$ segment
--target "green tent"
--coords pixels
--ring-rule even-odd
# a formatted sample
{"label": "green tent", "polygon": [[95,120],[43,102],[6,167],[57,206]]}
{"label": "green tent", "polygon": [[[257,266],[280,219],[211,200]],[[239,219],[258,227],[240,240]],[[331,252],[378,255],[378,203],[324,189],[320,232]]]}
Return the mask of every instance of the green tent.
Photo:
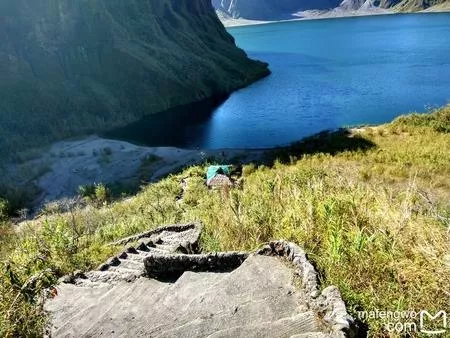
{"label": "green tent", "polygon": [[216,166],[212,166],[208,167],[207,172],[207,180],[208,182],[215,177],[215,176],[220,174],[228,176],[230,175],[232,170],[232,166],[230,165],[214,165]]}

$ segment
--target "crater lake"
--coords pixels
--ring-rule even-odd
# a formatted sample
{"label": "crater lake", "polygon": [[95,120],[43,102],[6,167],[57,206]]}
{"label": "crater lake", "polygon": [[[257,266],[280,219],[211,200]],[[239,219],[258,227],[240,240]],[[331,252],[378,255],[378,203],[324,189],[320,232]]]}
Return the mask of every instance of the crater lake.
{"label": "crater lake", "polygon": [[321,131],[358,125],[386,123],[399,115],[414,111],[423,112],[450,103],[450,13],[432,14],[407,14],[297,21],[229,28],[238,45],[252,57],[269,63],[272,75],[250,86],[234,93],[218,106],[208,102],[205,108],[201,104],[179,109],[173,113],[168,112],[150,116],[139,122],[106,135],[152,146],[171,146],[212,149],[223,148],[263,148],[285,145]]}

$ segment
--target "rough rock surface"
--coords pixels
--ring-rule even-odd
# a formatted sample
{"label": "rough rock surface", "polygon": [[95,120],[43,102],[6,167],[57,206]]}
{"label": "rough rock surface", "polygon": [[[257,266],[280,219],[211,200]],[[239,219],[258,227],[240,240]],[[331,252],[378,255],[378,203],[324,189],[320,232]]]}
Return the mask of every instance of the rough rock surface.
{"label": "rough rock surface", "polygon": [[[199,224],[186,224],[166,227],[125,239],[119,243],[128,245],[124,253],[111,259],[96,271],[85,274],[80,273],[67,277],[59,287],[58,296],[47,302],[46,307],[52,317],[51,337],[58,337],[297,337],[343,337],[352,333],[352,320],[347,313],[338,290],[332,286],[319,293],[316,273],[303,251],[293,244],[281,241],[271,243],[255,254],[229,253],[203,255],[191,253],[196,251],[201,229]],[[144,272],[144,260],[148,272],[154,272],[154,257],[164,257],[169,262],[177,262],[178,266],[184,265],[184,271],[172,280],[149,278]],[[221,265],[233,262],[232,271],[222,272]],[[157,264],[158,277],[164,277],[162,266]],[[221,257],[217,261],[211,257]],[[129,245],[137,241],[138,245]],[[185,254],[176,254],[181,250]],[[213,263],[201,265],[208,261]]]}

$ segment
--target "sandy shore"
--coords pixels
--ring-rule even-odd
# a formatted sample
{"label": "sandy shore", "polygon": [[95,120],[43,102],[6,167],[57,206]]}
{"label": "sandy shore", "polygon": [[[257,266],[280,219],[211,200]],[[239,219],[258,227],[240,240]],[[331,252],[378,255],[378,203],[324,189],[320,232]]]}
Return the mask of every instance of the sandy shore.
{"label": "sandy shore", "polygon": [[[220,18],[225,27],[231,28],[235,27],[266,24],[287,22],[313,20],[328,19],[350,17],[359,17],[379,15],[406,14],[415,14],[413,13],[401,13],[386,9],[377,8],[365,10],[358,10],[350,11],[337,8],[332,10],[311,10],[294,13],[292,19],[267,21],[262,21],[243,19],[237,19],[221,16]],[[429,13],[450,12],[450,1],[443,4],[434,6],[422,11],[414,13]]]}
{"label": "sandy shore", "polygon": [[339,9],[335,9],[330,11],[326,11],[312,10],[300,12],[293,14],[293,18],[284,20],[265,21],[249,20],[247,19],[221,18],[221,20],[225,27],[231,28],[232,27],[248,26],[253,25],[259,25],[275,23],[279,23],[297,21],[302,21],[348,17],[354,17],[367,16],[380,15],[397,14],[394,12],[389,10],[379,9],[367,11],[357,10],[359,11],[346,11]]}
{"label": "sandy shore", "polygon": [[107,139],[94,136],[78,140],[69,140],[58,142],[46,149],[36,158],[12,168],[14,172],[35,172],[33,182],[42,192],[36,202],[36,206],[41,206],[47,202],[76,195],[80,185],[91,185],[97,183],[113,184],[118,183],[137,186],[145,182],[154,182],[181,168],[201,163],[212,157],[222,163],[227,163],[233,159],[239,158],[239,163],[246,163],[260,159],[265,150],[226,149],[210,150],[193,150],[170,147],[148,147],[135,145],[127,142]]}

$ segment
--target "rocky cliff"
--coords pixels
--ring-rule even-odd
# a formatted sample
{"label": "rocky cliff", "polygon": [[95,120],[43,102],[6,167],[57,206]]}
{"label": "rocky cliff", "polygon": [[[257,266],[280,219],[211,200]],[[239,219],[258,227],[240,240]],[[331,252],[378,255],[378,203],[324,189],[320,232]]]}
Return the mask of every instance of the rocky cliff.
{"label": "rocky cliff", "polygon": [[231,35],[227,33],[215,14],[210,0],[40,0],[2,0],[0,5],[0,146],[2,153],[11,153],[58,139],[117,127],[137,120],[146,115],[214,97],[222,97],[268,74],[267,64],[250,60],[243,51],[237,48]]}
{"label": "rocky cliff", "polygon": [[424,10],[437,5],[445,3],[450,3],[448,0],[317,0],[281,0],[277,1],[267,0],[212,0],[213,4],[217,10],[234,18],[242,18],[256,20],[278,20],[291,18],[293,13],[310,10],[331,10],[338,9],[342,11],[356,11],[360,10],[367,11],[373,9],[391,9],[395,11],[407,12]]}
{"label": "rocky cliff", "polygon": [[409,12],[418,11],[422,10],[427,9],[433,6],[443,4],[449,0],[345,0],[341,3],[340,8],[350,10],[357,10],[362,9],[377,8],[392,9],[396,11],[405,12]]}
{"label": "rocky cliff", "polygon": [[230,15],[234,18],[242,17],[243,18],[257,20],[275,20],[288,18],[293,13],[304,10],[317,9],[330,9],[338,6],[341,0],[280,0],[276,1],[268,0],[212,0],[215,8]]}

